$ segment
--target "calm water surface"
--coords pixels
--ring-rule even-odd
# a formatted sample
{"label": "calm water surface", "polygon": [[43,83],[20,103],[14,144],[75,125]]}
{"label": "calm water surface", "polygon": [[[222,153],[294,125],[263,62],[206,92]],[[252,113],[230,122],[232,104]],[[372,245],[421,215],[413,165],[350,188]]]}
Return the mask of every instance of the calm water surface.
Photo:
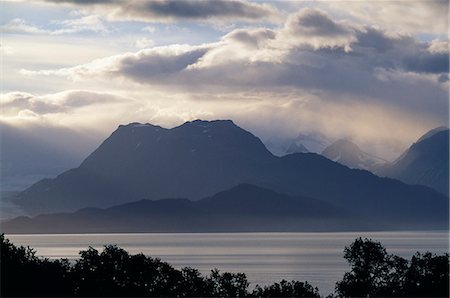
{"label": "calm water surface", "polygon": [[74,259],[78,257],[78,252],[90,246],[100,249],[107,244],[116,244],[133,254],[142,252],[147,255],[160,258],[178,268],[189,266],[199,269],[203,273],[207,273],[214,268],[231,272],[245,272],[251,284],[251,288],[257,284],[269,284],[282,279],[308,281],[319,288],[321,294],[325,295],[333,291],[335,282],[341,279],[344,272],[349,269],[343,257],[343,249],[358,237],[368,237],[381,242],[387,248],[388,252],[409,258],[417,251],[423,252],[429,251],[441,254],[449,251],[449,237],[448,232],[351,232],[347,233],[194,233],[156,233],[134,234],[62,234],[6,235],[16,245],[27,245],[36,249],[38,255],[50,258],[65,258]]}

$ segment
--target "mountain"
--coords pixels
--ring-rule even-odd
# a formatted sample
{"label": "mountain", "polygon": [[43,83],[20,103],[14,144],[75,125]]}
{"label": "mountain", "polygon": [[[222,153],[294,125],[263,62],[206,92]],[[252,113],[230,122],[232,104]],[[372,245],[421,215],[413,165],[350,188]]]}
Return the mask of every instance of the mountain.
{"label": "mountain", "polygon": [[249,183],[291,196],[309,197],[328,203],[339,209],[361,216],[379,226],[396,226],[400,228],[421,227],[448,227],[448,197],[424,186],[413,186],[391,179],[378,177],[367,171],[351,169],[314,153],[299,153],[276,157],[269,152],[258,138],[229,121],[203,121],[197,120],[169,130],[148,124],[133,123],[119,128],[77,168],[65,172],[54,179],[47,179],[37,183],[18,195],[17,202],[32,214],[67,211],[73,211],[86,207],[98,207],[103,208],[143,199],[154,199],[183,197],[197,200],[243,183]]}
{"label": "mountain", "polygon": [[45,179],[35,184],[20,194],[17,202],[32,214],[60,211],[72,211],[85,207],[105,207],[148,198],[157,199],[171,197],[184,197],[199,199],[247,181],[267,163],[275,159],[258,138],[237,126],[231,121],[204,121],[196,120],[171,129],[167,129],[149,124],[132,123],[127,125],[122,125],[76,168],[65,172],[54,179]]}
{"label": "mountain", "polygon": [[377,174],[383,176],[395,178],[410,184],[418,184],[428,186],[448,196],[449,192],[449,129],[444,127],[440,127],[431,130],[424,135],[408,149],[395,161],[391,164],[381,169]]}
{"label": "mountain", "polygon": [[323,153],[321,154],[329,159],[355,169],[373,170],[388,162],[384,160],[375,156],[369,154],[363,151],[354,143],[348,140],[341,139],[336,141],[324,149]]}
{"label": "mountain", "polygon": [[301,197],[294,197],[282,194],[266,189],[247,184],[243,184],[198,201],[192,201],[185,199],[166,199],[154,201],[143,200],[103,209],[93,208],[86,208],[73,213],[66,213],[42,215],[33,218],[21,217],[2,223],[1,228],[4,233],[67,233],[106,232],[211,232],[302,231],[348,230],[357,226],[363,229],[370,229],[370,225],[363,224],[361,219],[357,219],[327,203],[312,199]]}
{"label": "mountain", "polygon": [[286,151],[286,154],[297,153],[307,153],[305,152],[320,153],[330,144],[330,140],[325,136],[319,133],[310,134],[306,134],[300,133],[296,138],[291,141],[291,143]]}
{"label": "mountain", "polygon": [[301,142],[297,141],[296,142],[292,142],[291,144],[286,151],[286,154],[299,153],[305,153],[309,152],[308,150]]}

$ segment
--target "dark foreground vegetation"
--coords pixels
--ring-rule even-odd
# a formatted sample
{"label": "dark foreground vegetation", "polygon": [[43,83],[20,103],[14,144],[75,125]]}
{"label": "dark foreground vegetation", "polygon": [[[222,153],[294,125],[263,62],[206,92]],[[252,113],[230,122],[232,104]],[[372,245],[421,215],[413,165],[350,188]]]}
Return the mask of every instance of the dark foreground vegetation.
{"label": "dark foreground vegetation", "polygon": [[[102,253],[91,247],[80,253],[80,258],[71,264],[67,259],[53,260],[37,257],[34,250],[28,247],[16,246],[1,234],[1,296],[103,296],[208,297],[320,297],[318,290],[307,282],[291,281],[284,281],[263,287],[257,286],[252,291],[248,289],[249,283],[244,273],[223,273],[213,269],[208,276],[202,276],[196,269],[190,268],[175,269],[167,263],[155,258],[148,257],[142,254],[133,255],[114,245],[105,246]],[[439,256],[429,253],[416,253],[410,261],[387,253],[382,245],[369,239],[358,238],[344,250],[344,256],[351,266],[351,271],[346,273],[341,281],[336,283],[336,293],[331,297],[367,297],[384,296],[399,297],[403,296],[449,297],[449,254]]]}

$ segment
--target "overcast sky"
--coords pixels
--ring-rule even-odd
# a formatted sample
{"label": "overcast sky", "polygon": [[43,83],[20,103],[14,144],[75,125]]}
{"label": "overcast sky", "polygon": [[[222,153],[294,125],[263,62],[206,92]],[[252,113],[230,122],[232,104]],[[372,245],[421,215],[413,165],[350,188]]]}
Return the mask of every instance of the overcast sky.
{"label": "overcast sky", "polygon": [[330,138],[350,138],[370,152],[388,159],[393,158],[429,129],[448,124],[449,97],[448,1],[239,1],[182,1],[166,0],[144,1],[112,0],[106,1],[88,0],[43,1],[1,1],[1,25],[2,88],[0,122],[32,130],[47,127],[75,130],[78,136],[85,134],[91,143],[78,142],[79,146],[94,146],[92,135],[105,139],[120,123],[145,122],[171,127],[193,119],[229,119],[266,140],[285,137],[294,137],[300,133],[320,133]]}

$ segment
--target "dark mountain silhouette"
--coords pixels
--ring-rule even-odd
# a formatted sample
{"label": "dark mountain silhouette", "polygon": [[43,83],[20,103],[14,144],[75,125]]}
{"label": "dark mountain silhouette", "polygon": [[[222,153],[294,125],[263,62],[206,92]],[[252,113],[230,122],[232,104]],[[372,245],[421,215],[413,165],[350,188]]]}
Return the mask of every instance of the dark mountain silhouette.
{"label": "dark mountain silhouette", "polygon": [[41,181],[20,194],[17,201],[27,210],[33,214],[48,212],[72,211],[86,207],[107,207],[144,199],[150,199],[186,197],[193,200],[208,196],[242,183],[249,183],[293,196],[309,197],[329,203],[353,214],[364,216],[366,220],[376,222],[380,225],[403,225],[406,229],[413,225],[421,227],[448,225],[448,198],[427,187],[407,185],[396,180],[381,178],[362,170],[353,170],[314,153],[296,153],[279,158],[271,154],[258,138],[229,121],[198,121],[186,123],[173,129],[165,129],[157,126],[133,123],[119,128],[77,168],[63,173],[56,178]]}
{"label": "dark mountain silhouette", "polygon": [[44,179],[20,194],[18,202],[32,213],[60,211],[71,211],[85,207],[105,207],[146,198],[188,197],[194,199],[198,199],[247,181],[255,173],[259,172],[262,166],[276,158],[264,147],[261,141],[250,133],[238,127],[231,121],[201,121],[197,120],[171,129],[166,129],[148,124],[133,123],[120,127],[75,169],[65,172],[54,179]]}
{"label": "dark mountain silhouette", "polygon": [[355,169],[361,169],[368,170],[372,171],[377,168],[381,165],[386,163],[387,161],[372,155],[363,151],[354,143],[348,140],[342,139],[336,141],[327,147],[321,154],[329,159]]}
{"label": "dark mountain silhouette", "polygon": [[2,224],[2,232],[11,233],[61,233],[74,232],[78,233],[91,232],[196,232],[261,231],[321,231],[361,229],[373,229],[369,223],[363,223],[362,219],[336,208],[328,203],[313,199],[301,197],[293,197],[248,184],[243,184],[198,201],[192,201],[185,199],[166,199],[154,201],[144,200],[111,207],[106,209],[86,208],[73,213],[64,213],[44,215],[40,215],[33,218],[25,217],[20,217]]}
{"label": "dark mountain silhouette", "polygon": [[448,196],[449,190],[449,129],[444,127],[439,127],[428,132],[423,136],[399,157],[396,161],[380,170],[377,174],[398,179],[409,184],[418,184],[428,186]]}

